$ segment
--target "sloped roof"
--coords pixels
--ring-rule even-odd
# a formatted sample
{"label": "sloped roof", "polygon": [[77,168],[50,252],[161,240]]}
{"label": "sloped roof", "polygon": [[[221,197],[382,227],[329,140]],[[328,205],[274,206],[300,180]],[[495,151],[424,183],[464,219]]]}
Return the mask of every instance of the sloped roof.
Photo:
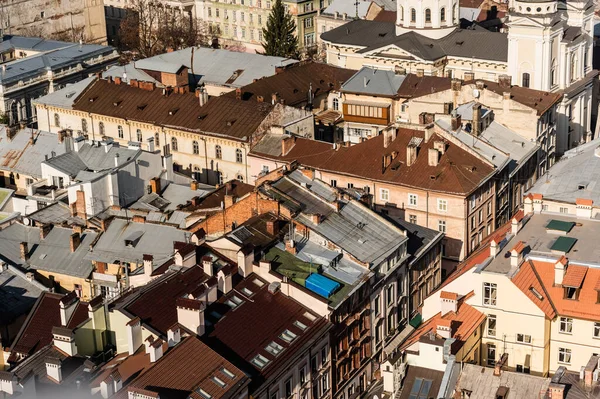
{"label": "sloped roof", "polygon": [[407,74],[398,91],[398,95],[405,98],[419,97],[425,95],[429,95],[438,92],[448,90],[451,88],[451,79],[442,77],[430,76],[418,76],[415,74]]}
{"label": "sloped roof", "polygon": [[[512,282],[535,304],[540,308],[549,319],[553,319],[556,315],[556,310],[553,305],[552,301],[548,294],[545,290],[543,284],[531,262],[527,261],[522,264],[517,274],[513,277]],[[536,295],[536,294],[540,294],[541,298]]]}
{"label": "sloped roof", "polygon": [[401,85],[405,78],[405,75],[396,75],[393,71],[377,69],[367,67],[363,67],[350,78],[342,85],[341,91],[359,94],[367,94],[379,96],[396,96]]}

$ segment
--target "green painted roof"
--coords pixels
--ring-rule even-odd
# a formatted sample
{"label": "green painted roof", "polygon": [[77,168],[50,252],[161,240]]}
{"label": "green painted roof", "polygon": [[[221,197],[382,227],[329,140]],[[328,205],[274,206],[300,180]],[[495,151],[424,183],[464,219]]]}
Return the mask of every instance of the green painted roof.
{"label": "green painted roof", "polygon": [[552,246],[550,250],[564,253],[568,253],[570,251],[577,241],[577,239],[570,237],[558,237],[556,241],[555,241]]}
{"label": "green painted roof", "polygon": [[553,230],[567,232],[567,233],[572,229],[575,224],[574,222],[569,222],[557,220],[551,220],[546,227],[547,230]]}

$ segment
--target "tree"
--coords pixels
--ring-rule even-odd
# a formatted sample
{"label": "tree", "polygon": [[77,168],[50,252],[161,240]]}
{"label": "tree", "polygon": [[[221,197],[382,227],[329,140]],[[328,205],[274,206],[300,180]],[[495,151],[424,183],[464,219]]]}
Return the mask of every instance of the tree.
{"label": "tree", "polygon": [[297,58],[299,53],[298,48],[298,39],[296,35],[296,25],[290,14],[286,12],[281,0],[275,0],[271,13],[268,18],[267,25],[263,30],[263,34],[265,41],[263,42],[264,54],[273,56]]}
{"label": "tree", "polygon": [[163,53],[169,49],[177,50],[183,48],[208,44],[206,24],[196,19],[189,13],[176,8],[171,8],[156,0],[135,0],[133,6],[127,10],[126,17],[121,21],[118,44],[121,50],[129,50],[137,53],[141,58],[149,57]]}

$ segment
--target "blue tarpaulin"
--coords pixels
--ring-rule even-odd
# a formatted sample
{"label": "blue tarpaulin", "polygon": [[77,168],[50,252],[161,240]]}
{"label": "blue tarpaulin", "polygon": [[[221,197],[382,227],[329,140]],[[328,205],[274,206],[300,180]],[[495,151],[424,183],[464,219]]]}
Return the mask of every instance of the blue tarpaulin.
{"label": "blue tarpaulin", "polygon": [[310,290],[326,298],[328,298],[340,287],[339,283],[333,280],[322,275],[313,273],[305,281],[305,287]]}

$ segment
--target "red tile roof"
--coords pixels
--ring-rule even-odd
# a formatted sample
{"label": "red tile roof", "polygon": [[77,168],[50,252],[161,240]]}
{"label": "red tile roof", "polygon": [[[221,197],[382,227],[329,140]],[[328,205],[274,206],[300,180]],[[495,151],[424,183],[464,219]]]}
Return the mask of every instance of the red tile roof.
{"label": "red tile roof", "polygon": [[451,88],[452,79],[443,77],[429,76],[424,76],[420,77],[415,74],[407,74],[398,91],[398,96],[405,98],[414,98],[447,90]]}
{"label": "red tile roof", "polygon": [[178,299],[191,292],[209,281],[209,276],[205,274],[201,267],[194,266],[186,269],[181,272],[171,274],[155,280],[151,283],[138,289],[126,297],[121,301],[116,301],[117,308],[122,308],[127,312],[140,318],[144,324],[148,325],[162,334],[166,335],[168,328],[177,322],[177,310],[176,303]]}
{"label": "red tile roof", "polygon": [[522,220],[524,220],[523,219],[525,215],[523,210],[519,210],[512,218],[512,220],[514,220],[518,222]]}
{"label": "red tile roof", "polygon": [[440,294],[440,298],[444,299],[457,300],[458,298],[458,294],[453,292],[443,291]]}
{"label": "red tile roof", "polygon": [[[38,350],[52,343],[53,339],[52,331],[53,327],[61,327],[60,305],[60,301],[64,296],[59,294],[44,292],[40,296],[14,341],[10,351],[26,355],[30,355],[34,353]],[[88,319],[88,304],[80,301],[67,324],[66,328],[71,329],[75,328]]]}
{"label": "red tile roof", "polygon": [[588,266],[580,266],[571,264],[567,267],[565,275],[563,279],[562,285],[567,287],[580,288],[583,282],[588,270]]}
{"label": "red tile roof", "polygon": [[[130,383],[128,387],[138,390],[147,390],[158,393],[160,397],[170,398],[176,392],[184,398],[189,397],[193,399],[202,399],[202,396],[196,391],[200,388],[208,393],[213,399],[217,399],[227,396],[235,395],[249,380],[244,373],[197,338],[191,335],[170,350]],[[117,399],[127,398],[128,386],[119,391]],[[226,383],[225,387],[221,387],[210,378],[216,377]],[[223,368],[234,374],[233,379],[224,373]]]}
{"label": "red tile roof", "polygon": [[218,208],[219,211],[226,195],[231,195],[237,198],[243,197],[254,190],[254,186],[239,181],[234,179],[221,186],[217,189],[208,195],[199,199],[198,205],[193,205],[191,204],[183,207],[180,209],[187,211],[200,211],[204,210],[209,211],[213,211]]}
{"label": "red tile roof", "polygon": [[515,251],[519,254],[520,254],[525,250],[526,246],[524,242],[523,241],[519,241],[511,250],[512,251],[510,252]]}
{"label": "red tile roof", "polygon": [[[150,91],[123,84],[119,85],[100,79],[93,83],[73,104],[73,109],[90,113],[178,128],[190,131],[232,138],[249,140],[273,108],[272,104],[236,100],[225,96],[213,97],[201,108],[197,97],[191,93],[163,95],[160,89]],[[114,134],[114,132],[107,132],[107,135]]]}
{"label": "red tile roof", "polygon": [[436,333],[437,325],[447,325],[449,321],[454,328],[450,335],[457,340],[452,344],[452,353],[455,354],[464,344],[485,319],[485,315],[473,307],[466,303],[466,300],[472,296],[473,291],[459,300],[457,308],[457,312],[448,312],[442,316],[441,312],[437,314],[421,324],[404,342],[400,347],[401,351],[405,350],[420,340],[420,338],[430,333]]}
{"label": "red tile roof", "polygon": [[593,206],[593,200],[589,199],[582,199],[578,198],[577,200],[576,198],[576,205]]}
{"label": "red tile roof", "polygon": [[[524,262],[516,274],[512,279],[512,282],[534,303],[540,308],[549,319],[553,319],[556,315],[556,311],[547,292],[546,292],[540,279],[531,262]],[[542,297],[539,297],[535,294],[538,294]]]}
{"label": "red tile roof", "polygon": [[[428,142],[422,142],[415,162],[412,166],[406,166],[407,154],[407,146],[413,137],[424,138],[424,132],[410,129],[399,129],[396,139],[391,142],[386,149],[383,145],[384,135],[380,135],[365,142],[348,147],[333,149],[331,144],[305,139],[297,138],[294,147],[284,156],[274,156],[253,152],[256,156],[287,161],[296,161],[302,165],[319,170],[378,181],[435,191],[465,195],[477,188],[493,171],[493,167],[455,145],[449,144],[437,166],[429,166],[427,150],[434,147],[434,141],[441,139],[435,133]],[[383,157],[394,153],[398,154],[387,168],[382,169]]]}

